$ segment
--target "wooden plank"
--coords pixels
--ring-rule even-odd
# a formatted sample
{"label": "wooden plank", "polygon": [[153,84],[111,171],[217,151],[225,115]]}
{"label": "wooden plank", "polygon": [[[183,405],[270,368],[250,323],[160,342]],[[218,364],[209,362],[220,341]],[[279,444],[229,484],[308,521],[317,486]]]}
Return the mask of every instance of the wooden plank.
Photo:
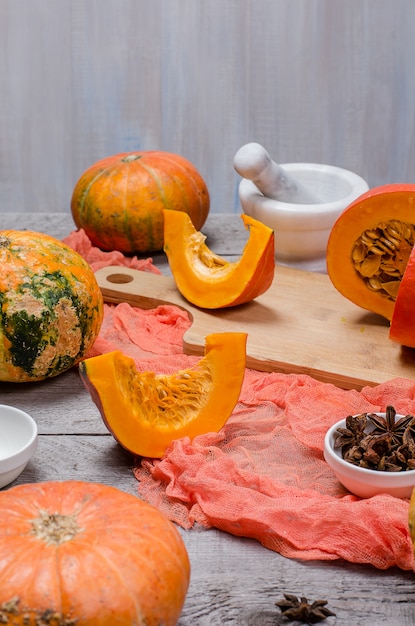
{"label": "wooden plank", "polygon": [[79,376],[78,369],[74,367],[56,377],[33,383],[0,383],[0,403],[14,406],[29,413],[37,421],[39,434],[67,435],[102,435],[108,432],[95,405],[92,401]]}
{"label": "wooden plank", "polygon": [[276,270],[273,284],[269,290],[254,301],[242,306],[212,311],[199,309],[186,301],[177,290],[173,278],[147,274],[124,268],[109,267],[99,270],[96,275],[106,301],[115,303],[123,301],[144,308],[152,308],[162,303],[174,304],[188,311],[192,319],[192,325],[183,338],[185,354],[203,355],[206,334],[217,332],[248,332],[247,366],[256,370],[310,375],[319,380],[347,388],[359,389],[367,385],[373,385],[398,377],[415,377],[415,350],[402,348],[389,340],[388,322],[379,316],[364,311],[343,297],[332,285],[327,275],[317,274],[279,266]]}
{"label": "wooden plank", "polygon": [[[245,244],[249,236],[249,232],[244,225],[240,215],[221,215],[210,213],[201,231],[206,237],[206,242],[215,253],[231,260],[238,258],[242,253]],[[22,229],[43,232],[59,239],[63,239],[76,229],[71,214],[54,213],[0,213],[0,229]],[[160,251],[149,254],[138,255],[139,258],[146,258],[150,256],[155,264],[166,274],[170,274],[165,253]]]}

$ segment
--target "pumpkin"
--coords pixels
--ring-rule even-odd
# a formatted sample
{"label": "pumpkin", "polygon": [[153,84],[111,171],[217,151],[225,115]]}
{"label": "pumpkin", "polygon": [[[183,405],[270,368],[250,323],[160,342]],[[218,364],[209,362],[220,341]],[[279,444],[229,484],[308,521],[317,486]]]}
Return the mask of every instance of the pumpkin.
{"label": "pumpkin", "polygon": [[412,491],[411,497],[409,502],[408,521],[409,529],[411,538],[414,548],[414,555],[415,553],[415,487]]}
{"label": "pumpkin", "polygon": [[0,380],[16,382],[36,381],[57,375],[78,363],[92,345],[99,332],[103,317],[103,298],[92,269],[79,254],[63,243],[45,234],[28,231],[0,230]]}
{"label": "pumpkin", "polygon": [[334,286],[345,297],[359,306],[391,320],[403,275],[415,241],[415,184],[390,184],[375,188],[363,194],[348,206],[335,222],[330,234],[327,247],[327,272]]}
{"label": "pumpkin", "polygon": [[160,458],[174,440],[184,437],[193,438],[198,435],[209,432],[218,432],[230,416],[238,400],[244,376],[246,360],[246,333],[218,333],[207,336],[205,342],[205,356],[199,360],[195,366],[169,375],[137,371],[134,360],[118,350],[85,360],[78,366],[81,378],[96,404],[107,427],[119,444],[132,453],[140,456]]}
{"label": "pumpkin", "polygon": [[105,251],[117,250],[127,254],[159,251],[163,250],[163,209],[179,210],[187,213],[197,229],[202,227],[208,215],[210,200],[207,186],[195,166],[182,156],[162,151],[145,151],[115,154],[96,162],[83,173],[75,185],[71,200],[71,209],[74,222],[79,229],[83,229],[93,244]]}
{"label": "pumpkin", "polygon": [[408,347],[415,348],[415,248],[413,248],[404,272],[399,288],[390,326],[389,336],[392,341]]}
{"label": "pumpkin", "polygon": [[109,486],[81,481],[64,481],[22,485],[0,492],[0,508],[4,513],[0,518],[0,623],[12,626],[161,626],[175,626],[180,615],[189,584],[190,570],[188,555],[182,539],[173,524],[154,507],[136,497]]}
{"label": "pumpkin", "polygon": [[241,216],[245,226],[249,231],[249,237],[241,256],[237,261],[228,261],[213,253],[205,243],[206,237],[196,230],[186,214],[175,211],[166,211],[164,218],[165,228],[164,232],[165,242],[164,247],[172,274],[179,291],[189,302],[201,308],[216,309],[239,305],[251,301],[266,291],[271,286],[274,276],[275,264],[274,231],[266,225],[245,214]]}

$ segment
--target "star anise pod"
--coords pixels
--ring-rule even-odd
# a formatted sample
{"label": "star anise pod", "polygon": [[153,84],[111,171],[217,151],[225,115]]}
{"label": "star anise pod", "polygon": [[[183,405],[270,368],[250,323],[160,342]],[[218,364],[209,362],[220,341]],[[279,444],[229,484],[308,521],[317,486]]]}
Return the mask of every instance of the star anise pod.
{"label": "star anise pod", "polygon": [[[368,469],[395,472],[415,470],[415,417],[409,414],[396,421],[396,411],[393,406],[388,405],[384,417],[373,413],[365,413],[355,416],[346,417],[346,428],[338,428],[335,435],[334,448],[341,448],[343,459],[351,464]],[[368,422],[373,429],[367,428]]]}
{"label": "star anise pod", "polygon": [[[370,435],[368,437],[368,444],[362,455],[362,459],[365,463],[360,466],[378,469],[383,459],[389,456],[391,451],[391,437],[388,432],[384,434],[376,436]],[[364,443],[366,443],[365,439]]]}
{"label": "star anise pod", "polygon": [[403,436],[405,430],[415,422],[415,417],[409,414],[401,418],[397,421],[395,421],[396,411],[393,406],[388,405],[386,409],[385,418],[374,413],[367,414],[367,416],[375,427],[375,429],[371,434],[388,434],[390,437],[392,446],[401,444]]}
{"label": "star anise pod", "polygon": [[311,603],[308,602],[307,598],[303,596],[299,598],[295,595],[283,593],[285,598],[275,603],[280,609],[284,617],[289,621],[300,621],[307,624],[312,624],[320,622],[330,616],[335,616],[335,614],[326,607],[327,603],[327,600],[317,600]]}
{"label": "star anise pod", "polygon": [[365,435],[365,430],[367,423],[367,419],[366,414],[361,414],[356,416],[349,415],[346,419],[346,428],[338,428],[335,436],[334,447],[337,448],[342,447],[343,452],[355,446],[358,446]]}

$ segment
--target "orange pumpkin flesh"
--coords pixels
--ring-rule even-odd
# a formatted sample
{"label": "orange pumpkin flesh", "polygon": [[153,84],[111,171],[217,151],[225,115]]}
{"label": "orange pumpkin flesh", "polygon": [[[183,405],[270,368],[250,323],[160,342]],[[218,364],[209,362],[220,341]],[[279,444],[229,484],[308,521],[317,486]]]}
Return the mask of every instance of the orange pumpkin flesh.
{"label": "orange pumpkin flesh", "polygon": [[249,231],[249,237],[239,261],[230,262],[213,253],[205,243],[206,236],[196,230],[186,214],[175,211],[164,211],[164,249],[178,290],[189,302],[201,308],[216,309],[239,305],[251,301],[266,291],[272,284],[275,268],[274,231],[267,226],[245,214],[241,216],[246,227]]}
{"label": "orange pumpkin flesh", "polygon": [[246,333],[219,333],[206,336],[205,356],[194,367],[168,375],[158,375],[152,372],[138,372],[132,359],[116,351],[85,360],[79,366],[80,375],[98,408],[105,424],[114,437],[124,448],[137,455],[154,458],[160,458],[172,441],[184,437],[193,438],[200,434],[219,431],[230,416],[238,400],[244,376],[246,360]]}
{"label": "orange pumpkin flesh", "polygon": [[345,209],[332,228],[327,247],[327,270],[332,283],[341,294],[359,306],[391,320],[401,280],[414,244],[415,236],[415,184],[392,184],[374,188],[362,195]]}
{"label": "orange pumpkin flesh", "polygon": [[79,481],[65,481],[22,485],[0,492],[0,509],[4,512],[0,517],[0,622],[12,626],[132,626],[174,626],[179,620],[190,580],[190,564],[184,543],[174,525],[154,507],[134,496],[104,485]]}
{"label": "orange pumpkin flesh", "polygon": [[92,345],[99,332],[103,317],[103,298],[92,269],[80,255],[61,242],[47,235],[29,231],[0,230],[0,380],[15,382],[37,381],[59,374],[77,363]]}
{"label": "orange pumpkin flesh", "polygon": [[413,248],[403,276],[400,285],[391,321],[389,336],[391,340],[404,346],[415,348],[415,248]]}
{"label": "orange pumpkin flesh", "polygon": [[198,229],[202,227],[208,215],[210,201],[207,187],[199,172],[187,159],[175,154],[159,151],[145,151],[133,153],[121,153],[102,159],[91,166],[81,175],[74,188],[71,201],[71,210],[75,224],[84,230],[93,244],[104,250],[118,250],[126,254],[158,251],[163,249],[163,209],[185,211]]}
{"label": "orange pumpkin flesh", "polygon": [[415,553],[415,487],[412,492],[409,504],[408,518],[408,522],[410,534],[413,546],[414,546],[414,555]]}

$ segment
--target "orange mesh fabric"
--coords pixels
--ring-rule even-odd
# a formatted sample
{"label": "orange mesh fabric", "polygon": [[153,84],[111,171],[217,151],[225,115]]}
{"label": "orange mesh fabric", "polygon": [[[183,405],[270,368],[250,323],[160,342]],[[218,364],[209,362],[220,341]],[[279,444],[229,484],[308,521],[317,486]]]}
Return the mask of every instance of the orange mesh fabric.
{"label": "orange mesh fabric", "polygon": [[187,529],[197,523],[207,528],[215,527],[236,535],[255,538],[265,546],[289,558],[331,560],[340,558],[351,562],[372,564],[381,570],[396,565],[403,569],[414,569],[415,564],[408,526],[408,501],[384,495],[362,500],[349,494],[338,482],[322,456],[324,433],[330,425],[350,413],[381,410],[390,402],[401,413],[415,412],[415,382],[401,379],[358,391],[345,391],[305,376],[260,373],[247,370],[240,401],[232,416],[220,433],[200,436],[192,440],[175,441],[160,461],[144,459],[135,471],[139,484],[139,494],[162,510],[169,518]]}
{"label": "orange mesh fabric", "polygon": [[136,269],[159,274],[161,273],[157,267],[153,265],[151,258],[145,259],[139,259],[136,257],[127,257],[118,251],[105,252],[92,245],[88,237],[82,228],[69,234],[63,241],[67,245],[80,254],[89,264],[94,271],[112,265],[124,266]]}
{"label": "orange mesh fabric", "polygon": [[[327,428],[336,421],[353,413],[382,410],[391,403],[399,413],[415,413],[415,381],[399,379],[360,391],[346,391],[305,376],[264,373],[247,370],[239,403],[225,426],[220,432],[174,442],[161,460],[140,459],[135,469],[139,495],[156,506],[173,521],[187,529],[197,524],[207,528],[214,527],[236,535],[254,538],[268,548],[290,558],[327,560],[340,559],[358,563],[369,563],[378,568],[385,569],[395,565],[405,570],[415,570],[415,562],[408,527],[408,501],[385,495],[360,500],[342,488],[323,459],[323,440]],[[195,363],[197,358],[182,354],[182,337],[190,322],[185,312],[173,306],[164,306],[147,312],[122,303],[116,306],[106,304],[103,328],[92,350],[95,355],[119,348],[134,358],[139,369],[170,373]],[[89,259],[102,258],[96,251],[89,249]],[[149,271],[153,271],[149,260],[142,266]]]}

